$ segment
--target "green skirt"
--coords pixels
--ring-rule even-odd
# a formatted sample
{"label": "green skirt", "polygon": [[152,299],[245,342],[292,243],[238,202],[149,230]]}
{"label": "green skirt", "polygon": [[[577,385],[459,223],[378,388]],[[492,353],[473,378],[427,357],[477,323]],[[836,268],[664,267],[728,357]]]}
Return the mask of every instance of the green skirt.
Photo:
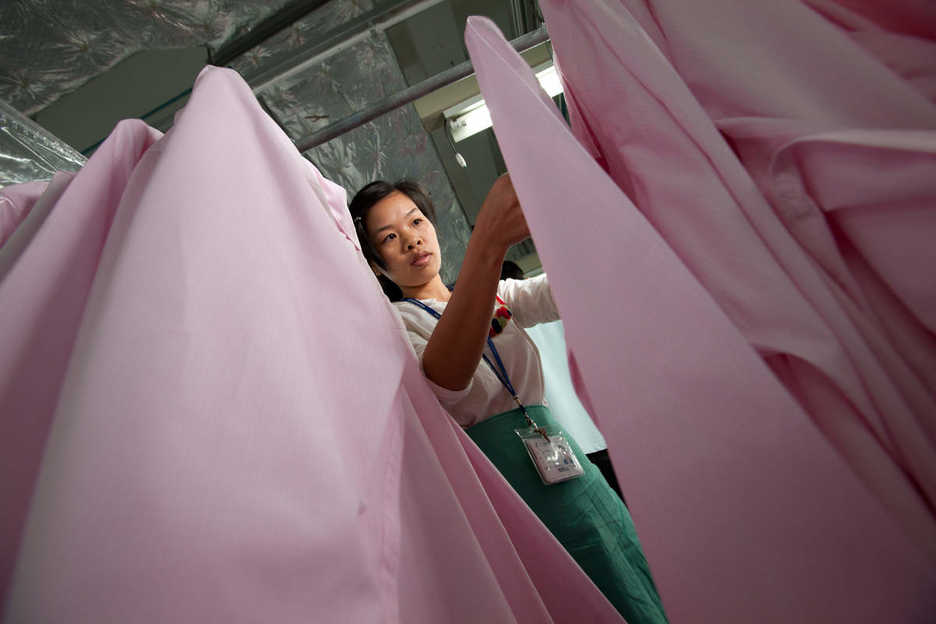
{"label": "green skirt", "polygon": [[[587,459],[575,441],[566,435],[585,472],[578,478],[551,485],[544,485],[515,429],[528,427],[521,410],[516,409],[493,416],[467,429],[469,435],[627,621],[631,624],[659,624],[667,622],[660,599],[628,511],[620,499],[608,485],[598,468]],[[539,426],[559,427],[545,406],[528,406],[527,410]]]}

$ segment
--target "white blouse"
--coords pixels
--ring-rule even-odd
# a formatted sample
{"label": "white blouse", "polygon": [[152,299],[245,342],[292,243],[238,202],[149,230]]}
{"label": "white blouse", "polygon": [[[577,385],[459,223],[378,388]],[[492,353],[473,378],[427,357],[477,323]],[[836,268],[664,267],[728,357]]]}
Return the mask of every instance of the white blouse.
{"label": "white blouse", "polygon": [[[497,292],[512,313],[512,318],[501,333],[492,339],[521,401],[526,405],[545,404],[543,376],[539,353],[535,345],[522,328],[559,319],[559,315],[544,273],[534,278],[519,280],[506,279],[500,282]],[[494,415],[517,408],[516,403],[483,358],[467,387],[457,391],[446,389],[427,379],[442,405],[460,425],[467,427]],[[426,311],[410,302],[401,301],[394,303],[402,318],[409,339],[422,365],[422,356],[428,341],[437,323],[436,319]],[[447,303],[432,299],[424,299],[423,303],[442,314]],[[496,361],[486,343],[483,352],[496,367]]]}

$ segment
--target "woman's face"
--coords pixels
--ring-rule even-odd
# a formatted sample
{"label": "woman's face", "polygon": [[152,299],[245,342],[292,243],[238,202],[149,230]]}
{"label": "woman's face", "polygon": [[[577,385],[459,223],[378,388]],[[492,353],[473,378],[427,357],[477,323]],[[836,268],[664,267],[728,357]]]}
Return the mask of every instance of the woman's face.
{"label": "woman's face", "polygon": [[400,192],[395,192],[378,202],[369,210],[365,225],[372,244],[387,267],[379,270],[401,288],[412,288],[421,286],[431,281],[439,273],[441,266],[441,255],[435,230],[432,224],[409,197]]}

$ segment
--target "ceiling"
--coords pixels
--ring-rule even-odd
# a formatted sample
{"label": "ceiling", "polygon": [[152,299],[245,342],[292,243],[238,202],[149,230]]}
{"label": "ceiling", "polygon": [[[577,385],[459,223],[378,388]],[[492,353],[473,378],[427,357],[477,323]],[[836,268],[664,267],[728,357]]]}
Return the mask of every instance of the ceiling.
{"label": "ceiling", "polygon": [[287,4],[288,0],[130,0],[106,2],[78,0],[3,0],[0,10],[0,98],[24,113],[31,115],[111,68],[125,58],[139,51],[198,47],[215,50]]}
{"label": "ceiling", "polygon": [[[0,99],[59,135],[78,150],[87,151],[107,133],[89,138],[99,127],[111,128],[116,120],[127,117],[151,118],[173,98],[184,96],[198,70],[207,63],[224,64],[239,61],[242,74],[245,65],[253,69],[273,69],[273,77],[291,68],[279,58],[326,36],[357,19],[370,18],[374,22],[403,4],[416,8],[385,30],[407,84],[413,84],[467,59],[462,36],[467,15],[485,15],[492,18],[510,39],[539,26],[535,0],[457,0],[409,2],[394,0],[130,0],[99,2],[80,0],[6,0],[0,4]],[[255,44],[234,58],[217,59],[230,44],[247,39],[278,13],[283,16],[272,36],[256,38]],[[269,83],[270,71],[257,78]],[[172,124],[157,118],[160,126]]]}

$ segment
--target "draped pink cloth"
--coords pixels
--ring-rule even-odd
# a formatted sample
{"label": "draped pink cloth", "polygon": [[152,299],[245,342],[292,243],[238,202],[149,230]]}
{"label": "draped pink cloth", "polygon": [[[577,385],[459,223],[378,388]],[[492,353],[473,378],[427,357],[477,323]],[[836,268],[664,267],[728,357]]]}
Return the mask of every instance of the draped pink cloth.
{"label": "draped pink cloth", "polygon": [[[526,66],[490,20],[471,17],[465,38],[498,139],[562,315],[575,368],[601,426],[665,606],[673,622],[925,622],[936,612],[936,579],[932,561],[918,545],[931,520],[925,503],[885,452],[844,458],[830,429],[859,446],[877,441],[851,411],[872,404],[850,348],[866,357],[869,347],[853,327],[845,344],[821,312],[835,311],[843,326],[849,319],[825,280],[772,213],[762,195],[648,35],[615,3],[540,2],[569,88],[565,94],[578,113],[576,130],[592,151],[587,151],[573,136]],[[848,409],[820,429],[777,379],[774,370],[793,366],[789,353],[834,374],[858,402],[854,408],[824,376],[803,374],[815,397]],[[902,491],[884,504],[864,483],[873,477],[860,471],[864,461]],[[911,540],[898,518],[919,529]],[[894,501],[907,505],[906,518],[894,513]],[[863,363],[873,372],[879,360],[869,356]],[[621,189],[640,199],[640,212]]]}
{"label": "draped pink cloth", "polygon": [[807,4],[814,6],[823,5],[830,8],[837,7],[841,14],[850,13],[849,21],[863,18],[866,24],[871,24],[899,35],[908,35],[920,39],[936,39],[936,5],[926,0],[892,0],[886,3],[881,3],[876,0],[806,0]]}
{"label": "draped pink cloth", "polygon": [[246,84],[233,71],[203,70],[185,110],[165,137],[138,121],[122,122],[69,183],[0,283],[0,457],[2,461],[2,584],[7,622],[549,622],[619,622],[616,611],[437,403],[396,318],[356,247],[343,190],[323,179],[260,108]]}
{"label": "draped pink cloth", "polygon": [[67,187],[74,175],[70,172],[57,172],[51,180],[32,182],[10,186],[0,190],[0,281],[7,274],[23,250],[30,242],[48,215],[55,203]]}
{"label": "draped pink cloth", "polygon": [[851,467],[899,519],[919,545],[936,557],[936,337],[936,283],[928,276],[936,256],[931,240],[936,228],[936,176],[924,174],[936,166],[936,106],[900,76],[855,44],[846,34],[804,4],[793,2],[762,4],[727,0],[689,7],[669,0],[605,0],[586,5],[558,0],[544,0],[543,7],[564,74],[574,130],[790,390]]}
{"label": "draped pink cloth", "polygon": [[925,0],[894,1],[886,3],[880,3],[873,0],[804,0],[815,11],[840,28],[852,40],[883,63],[931,101],[936,101],[936,4]]}

